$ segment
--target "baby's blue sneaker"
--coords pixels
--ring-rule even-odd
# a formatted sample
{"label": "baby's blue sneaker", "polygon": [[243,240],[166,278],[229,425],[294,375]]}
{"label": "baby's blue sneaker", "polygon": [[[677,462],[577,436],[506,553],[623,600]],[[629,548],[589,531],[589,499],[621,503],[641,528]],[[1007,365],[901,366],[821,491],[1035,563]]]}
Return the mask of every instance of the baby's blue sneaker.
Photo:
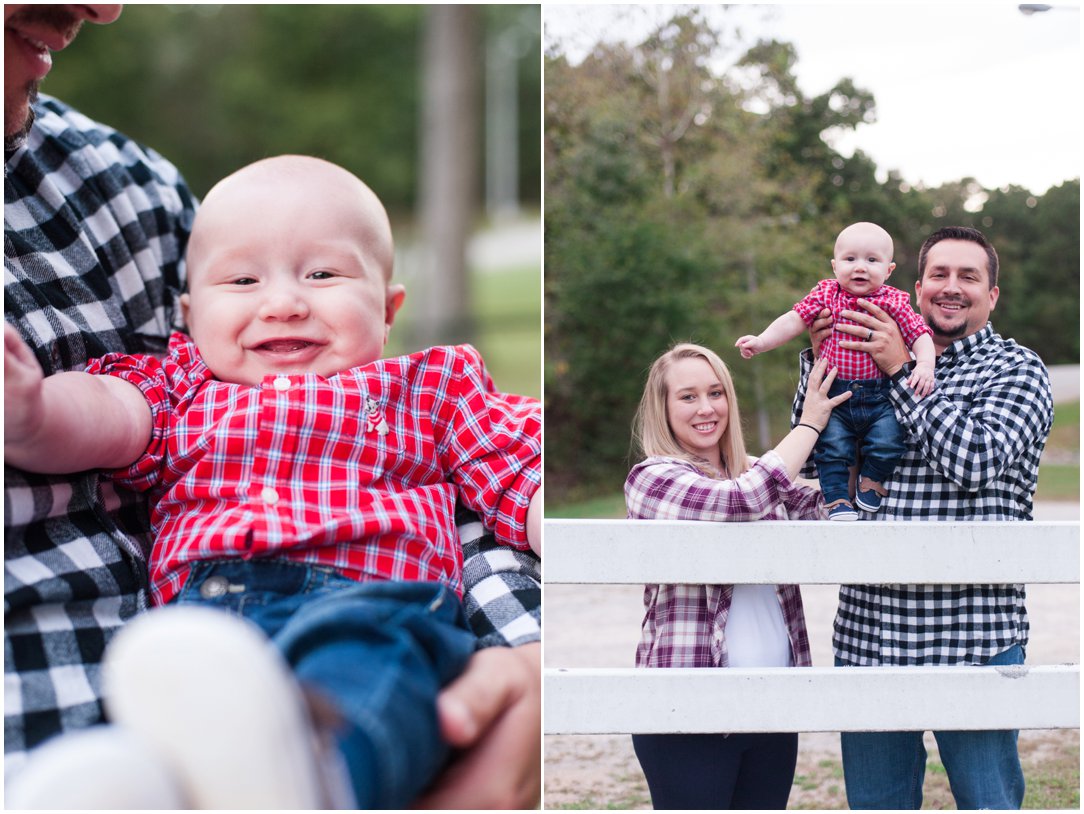
{"label": "baby's blue sneaker", "polygon": [[835,521],[854,521],[858,519],[858,515],[850,501],[841,498],[826,505],[828,512],[828,519]]}
{"label": "baby's blue sneaker", "polygon": [[856,502],[860,508],[870,513],[874,513],[880,510],[882,503],[883,497],[887,495],[887,492],[881,483],[873,481],[869,478],[864,476],[859,479],[859,483],[856,498]]}

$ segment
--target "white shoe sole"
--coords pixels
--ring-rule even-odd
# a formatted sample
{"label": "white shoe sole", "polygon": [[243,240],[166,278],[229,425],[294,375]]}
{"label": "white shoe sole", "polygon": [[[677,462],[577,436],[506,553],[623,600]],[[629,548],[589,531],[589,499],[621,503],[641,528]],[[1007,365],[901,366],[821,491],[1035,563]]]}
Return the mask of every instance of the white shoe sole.
{"label": "white shoe sole", "polygon": [[254,625],[221,611],[197,607],[168,607],[150,611],[129,623],[109,646],[103,666],[103,686],[110,720],[136,733],[156,751],[182,783],[193,809],[310,809],[323,807],[313,735],[301,693],[287,664],[268,639]]}
{"label": "white shoe sole", "polygon": [[131,733],[116,726],[99,726],[57,737],[30,752],[25,765],[5,782],[5,809],[94,810],[175,810],[189,807],[175,779],[147,744]]}

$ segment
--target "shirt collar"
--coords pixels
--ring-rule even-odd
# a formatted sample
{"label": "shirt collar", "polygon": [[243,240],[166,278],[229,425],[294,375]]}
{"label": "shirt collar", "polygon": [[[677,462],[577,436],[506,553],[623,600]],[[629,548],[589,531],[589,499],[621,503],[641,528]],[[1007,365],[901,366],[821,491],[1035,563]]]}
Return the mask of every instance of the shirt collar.
{"label": "shirt collar", "polygon": [[938,364],[954,361],[958,358],[965,358],[978,347],[988,342],[994,335],[992,323],[988,322],[983,328],[976,332],[955,341],[944,350],[938,359]]}

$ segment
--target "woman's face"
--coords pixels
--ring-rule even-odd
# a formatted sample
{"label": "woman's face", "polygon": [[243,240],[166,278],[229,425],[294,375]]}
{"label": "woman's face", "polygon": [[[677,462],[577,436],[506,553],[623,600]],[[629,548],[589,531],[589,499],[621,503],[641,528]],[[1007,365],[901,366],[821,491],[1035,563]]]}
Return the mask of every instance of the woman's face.
{"label": "woman's face", "polygon": [[722,469],[719,443],[728,425],[729,405],[723,385],[707,361],[701,357],[679,359],[671,365],[667,378],[667,414],[670,427],[682,448],[691,453],[707,460],[718,468]]}

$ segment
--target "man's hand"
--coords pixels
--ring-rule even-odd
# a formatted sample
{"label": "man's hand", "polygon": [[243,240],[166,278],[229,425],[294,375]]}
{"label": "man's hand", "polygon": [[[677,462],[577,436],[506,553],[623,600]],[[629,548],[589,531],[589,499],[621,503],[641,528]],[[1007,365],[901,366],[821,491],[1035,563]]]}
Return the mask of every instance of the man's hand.
{"label": "man's hand", "polygon": [[809,325],[809,333],[814,360],[819,358],[821,345],[831,334],[834,324],[831,315],[831,311],[826,308],[821,311],[813,322]]}
{"label": "man's hand", "polygon": [[453,746],[464,750],[442,774],[424,796],[415,802],[415,808],[448,809],[513,809],[538,808],[541,789],[541,643],[534,643],[514,648],[490,647],[476,653],[461,676],[443,690],[437,701],[443,735]]}
{"label": "man's hand", "polygon": [[844,340],[839,343],[840,347],[851,350],[868,352],[877,365],[886,375],[891,376],[901,369],[911,359],[899,328],[895,321],[878,306],[864,299],[857,299],[858,304],[868,313],[845,310],[840,315],[859,324],[840,323],[835,326],[837,330],[855,336],[856,340]]}
{"label": "man's hand", "polygon": [[5,322],[4,333],[4,391],[5,395],[4,424],[6,445],[21,442],[35,433],[43,415],[42,396],[44,374],[32,351],[22,339],[14,327]]}

